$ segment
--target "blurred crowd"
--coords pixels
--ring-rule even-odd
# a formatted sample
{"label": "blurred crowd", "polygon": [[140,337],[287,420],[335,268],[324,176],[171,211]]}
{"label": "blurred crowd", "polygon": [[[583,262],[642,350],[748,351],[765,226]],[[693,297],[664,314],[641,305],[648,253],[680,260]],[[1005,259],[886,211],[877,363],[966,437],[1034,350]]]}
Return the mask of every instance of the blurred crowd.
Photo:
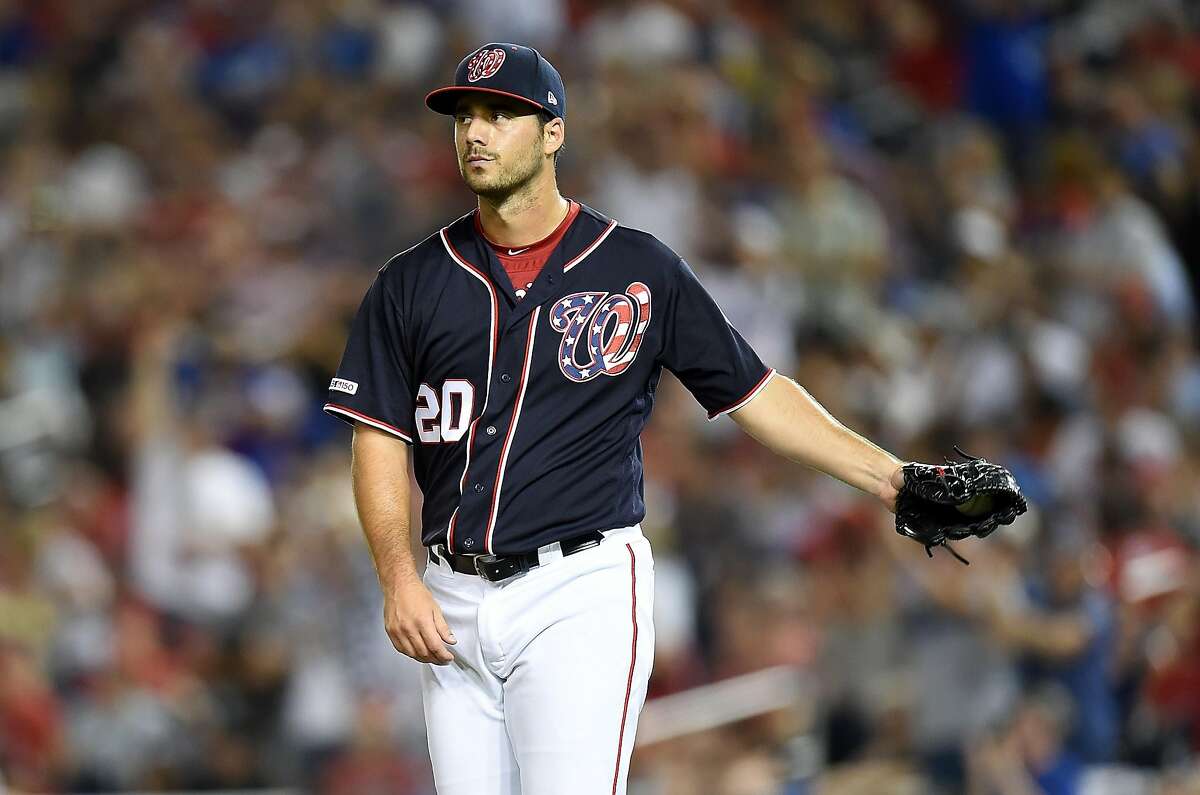
{"label": "blurred crowd", "polygon": [[1011,467],[1031,500],[1031,513],[986,540],[958,546],[971,565],[906,547],[872,500],[765,452],[727,419],[708,424],[693,399],[668,377],[645,440],[647,532],[655,549],[657,646],[651,699],[774,665],[794,665],[808,695],[756,719],[637,748],[629,790],[636,795],[1135,795],[1200,793],[1200,364],[1195,311],[1200,277],[1200,7],[1188,0],[520,0],[0,0],[0,790],[58,792],[295,787],[318,793],[432,795],[416,664],[393,651],[383,631],[378,588],[350,497],[347,430],[319,410],[353,311],[379,265],[473,206],[456,170],[449,124],[421,103],[473,46],[496,40],[536,45],[562,71],[570,95],[567,146],[558,168],[563,193],[661,238],[686,258],[765,361],[796,378],[836,416],[905,459],[937,461],[955,445]]}

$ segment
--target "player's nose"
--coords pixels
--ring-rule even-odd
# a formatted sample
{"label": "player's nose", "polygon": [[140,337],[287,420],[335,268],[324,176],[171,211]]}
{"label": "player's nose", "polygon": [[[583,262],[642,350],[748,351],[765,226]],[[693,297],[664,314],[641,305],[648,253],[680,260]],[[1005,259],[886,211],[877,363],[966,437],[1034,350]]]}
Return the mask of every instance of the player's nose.
{"label": "player's nose", "polygon": [[468,143],[481,147],[485,147],[489,138],[491,128],[490,124],[487,120],[477,115],[471,118],[466,127],[465,134],[465,139]]}

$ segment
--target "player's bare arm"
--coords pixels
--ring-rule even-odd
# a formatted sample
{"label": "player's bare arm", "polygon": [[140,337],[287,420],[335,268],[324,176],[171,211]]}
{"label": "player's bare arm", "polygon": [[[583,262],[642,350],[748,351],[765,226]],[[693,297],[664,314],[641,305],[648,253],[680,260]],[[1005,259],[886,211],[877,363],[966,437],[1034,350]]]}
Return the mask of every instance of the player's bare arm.
{"label": "player's bare arm", "polygon": [[359,423],[354,430],[352,453],[353,492],[359,516],[375,565],[384,598],[384,617],[387,634],[398,651],[421,662],[447,664],[454,658],[445,644],[454,644],[455,640],[436,602],[421,580],[411,551],[409,529],[409,471],[407,443],[389,434]]}
{"label": "player's bare arm", "polygon": [[777,373],[752,400],[729,415],[749,434],[777,454],[825,473],[876,497],[890,510],[894,511],[898,491],[903,485],[903,463],[894,456],[843,425],[794,380]]}
{"label": "player's bare arm", "polygon": [[[755,396],[729,414],[751,435],[778,454],[828,474],[877,497],[896,517],[897,532],[922,544],[930,555],[934,547],[971,537],[985,537],[1002,524],[1008,524],[1027,509],[1026,503],[1011,473],[999,465],[960,453],[966,460],[957,464],[947,459],[945,466],[902,461],[843,425],[793,380],[776,373]],[[968,562],[950,548],[951,553],[963,563]]]}

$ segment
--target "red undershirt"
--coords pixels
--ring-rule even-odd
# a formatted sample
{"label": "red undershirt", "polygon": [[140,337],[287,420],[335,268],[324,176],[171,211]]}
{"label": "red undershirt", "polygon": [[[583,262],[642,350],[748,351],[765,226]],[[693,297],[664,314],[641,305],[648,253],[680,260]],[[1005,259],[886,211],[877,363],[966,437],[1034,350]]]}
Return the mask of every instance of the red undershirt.
{"label": "red undershirt", "polygon": [[512,249],[489,240],[484,233],[477,212],[475,216],[476,229],[492,248],[508,275],[518,298],[523,298],[532,285],[551,254],[579,213],[581,204],[569,199],[570,207],[565,218],[554,231],[540,241],[518,249]]}

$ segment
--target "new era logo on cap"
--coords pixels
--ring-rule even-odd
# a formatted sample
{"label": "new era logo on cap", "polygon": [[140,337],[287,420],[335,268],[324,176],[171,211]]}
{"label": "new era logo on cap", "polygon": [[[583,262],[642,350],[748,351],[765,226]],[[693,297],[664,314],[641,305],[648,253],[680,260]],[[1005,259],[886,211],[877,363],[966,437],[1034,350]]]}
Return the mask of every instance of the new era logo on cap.
{"label": "new era logo on cap", "polygon": [[552,105],[557,105],[558,101],[552,92],[548,91],[547,94],[547,101]]}

